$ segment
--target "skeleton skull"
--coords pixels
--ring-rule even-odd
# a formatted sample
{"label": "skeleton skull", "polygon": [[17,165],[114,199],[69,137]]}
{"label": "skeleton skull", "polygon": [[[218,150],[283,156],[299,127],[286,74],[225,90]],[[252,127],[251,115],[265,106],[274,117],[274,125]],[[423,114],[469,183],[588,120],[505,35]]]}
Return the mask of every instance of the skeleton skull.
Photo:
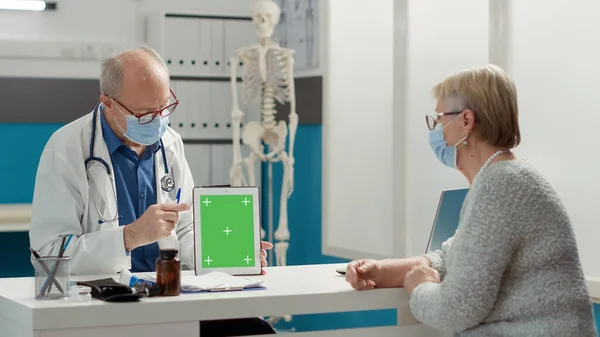
{"label": "skeleton skull", "polygon": [[253,20],[256,26],[259,39],[260,38],[268,38],[272,37],[274,29],[278,22],[280,17],[281,11],[278,5],[272,0],[257,0],[254,5],[253,10]]}

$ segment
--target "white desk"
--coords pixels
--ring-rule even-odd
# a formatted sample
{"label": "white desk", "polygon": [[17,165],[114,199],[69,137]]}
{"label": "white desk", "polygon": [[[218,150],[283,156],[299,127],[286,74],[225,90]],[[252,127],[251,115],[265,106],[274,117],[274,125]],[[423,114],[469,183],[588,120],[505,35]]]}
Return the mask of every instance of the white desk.
{"label": "white desk", "polygon": [[586,277],[586,282],[590,296],[591,297],[593,302],[596,303],[600,303],[600,278],[596,277]]}
{"label": "white desk", "polygon": [[[312,265],[306,266],[271,267],[267,269],[267,275],[259,276],[264,279],[267,290],[255,290],[217,293],[186,294],[176,297],[157,297],[144,299],[139,303],[110,303],[94,300],[90,303],[78,303],[66,301],[42,301],[33,299],[33,278],[0,279],[0,335],[15,337],[72,337],[141,336],[199,337],[199,321],[204,320],[293,314],[323,313],[398,308],[398,326],[311,332],[294,334],[300,336],[340,336],[347,337],[372,335],[380,337],[390,336],[409,336],[413,337],[436,336],[438,332],[415,322],[408,308],[408,297],[402,289],[381,289],[365,291],[355,291],[345,281],[343,276],[336,274],[335,269],[343,265]],[[92,276],[84,279],[98,279]]]}

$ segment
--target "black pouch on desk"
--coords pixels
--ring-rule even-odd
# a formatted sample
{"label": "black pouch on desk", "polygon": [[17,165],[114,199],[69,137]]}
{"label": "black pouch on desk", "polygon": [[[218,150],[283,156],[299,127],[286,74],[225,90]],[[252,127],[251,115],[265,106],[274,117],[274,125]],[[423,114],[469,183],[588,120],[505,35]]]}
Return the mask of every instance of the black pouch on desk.
{"label": "black pouch on desk", "polygon": [[93,298],[110,302],[130,302],[139,301],[139,299],[146,296],[144,293],[136,293],[134,294],[131,288],[118,282],[111,278],[110,278],[96,280],[77,282],[78,285],[91,287],[91,294]]}

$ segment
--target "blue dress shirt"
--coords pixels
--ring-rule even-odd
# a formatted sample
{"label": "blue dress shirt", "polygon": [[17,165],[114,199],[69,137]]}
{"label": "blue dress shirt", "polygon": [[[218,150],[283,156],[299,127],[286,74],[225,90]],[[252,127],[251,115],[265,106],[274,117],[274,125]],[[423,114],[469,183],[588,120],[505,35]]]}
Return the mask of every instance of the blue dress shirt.
{"label": "blue dress shirt", "polygon": [[[102,106],[100,115],[103,135],[109,152],[112,163],[116,187],[118,209],[120,218],[118,222],[120,226],[128,225],[140,217],[148,207],[157,202],[156,183],[154,159],[155,153],[161,148],[158,142],[146,148],[143,154],[138,158],[138,154],[122,142],[108,124],[105,118]],[[156,271],[156,261],[159,255],[159,250],[157,242],[134,249],[131,253],[131,272],[145,272]]]}

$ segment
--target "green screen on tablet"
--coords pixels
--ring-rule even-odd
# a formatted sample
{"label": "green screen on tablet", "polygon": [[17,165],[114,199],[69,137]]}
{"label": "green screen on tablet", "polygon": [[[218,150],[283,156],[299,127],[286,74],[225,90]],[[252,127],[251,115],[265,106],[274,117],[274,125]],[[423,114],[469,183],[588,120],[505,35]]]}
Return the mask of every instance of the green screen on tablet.
{"label": "green screen on tablet", "polygon": [[260,203],[258,187],[195,187],[193,191],[195,269],[197,276],[214,271],[218,271],[234,275],[259,275],[262,270],[260,259],[260,227]]}
{"label": "green screen on tablet", "polygon": [[254,266],[254,228],[253,195],[200,195],[200,209],[202,253],[202,268],[243,267]]}

